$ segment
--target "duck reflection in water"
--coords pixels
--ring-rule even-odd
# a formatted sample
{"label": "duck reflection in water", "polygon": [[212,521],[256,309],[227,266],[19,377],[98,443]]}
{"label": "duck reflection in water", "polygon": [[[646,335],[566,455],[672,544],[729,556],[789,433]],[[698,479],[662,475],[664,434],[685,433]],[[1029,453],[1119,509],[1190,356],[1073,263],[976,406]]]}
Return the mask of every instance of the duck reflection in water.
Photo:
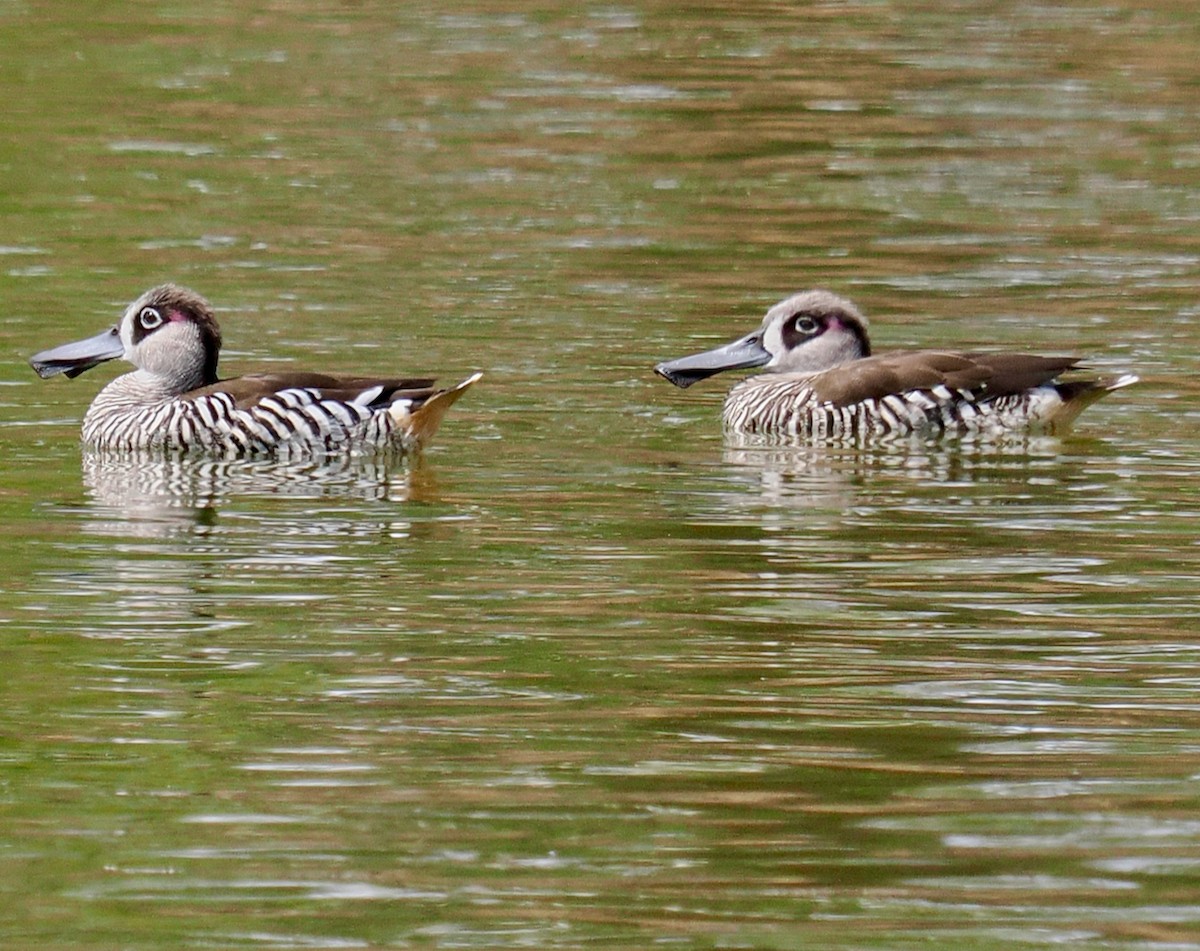
{"label": "duck reflection in water", "polygon": [[1056,471],[1064,464],[1059,440],[1050,436],[1014,432],[1002,437],[993,434],[962,437],[951,440],[913,437],[864,446],[841,443],[816,444],[804,439],[785,441],[773,436],[727,432],[721,459],[757,479],[760,490],[755,500],[808,508],[846,509],[860,500],[863,487],[897,486],[962,486],[995,482],[1020,485],[1047,478],[1047,469]]}
{"label": "duck reflection in water", "polygon": [[393,502],[426,501],[439,497],[435,473],[419,459],[389,455],[323,457],[287,462],[267,458],[220,460],[181,454],[112,453],[87,450],[82,457],[83,481],[94,503],[100,508],[99,521],[105,523],[109,514],[116,519],[122,532],[161,536],[182,530],[189,531],[214,521],[221,507],[239,499],[339,500]]}

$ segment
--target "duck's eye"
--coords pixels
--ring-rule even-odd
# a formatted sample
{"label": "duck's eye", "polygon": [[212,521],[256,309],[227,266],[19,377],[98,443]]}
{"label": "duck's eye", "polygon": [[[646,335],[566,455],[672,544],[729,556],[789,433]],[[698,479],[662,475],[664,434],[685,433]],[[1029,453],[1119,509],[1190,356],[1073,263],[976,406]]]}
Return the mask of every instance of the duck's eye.
{"label": "duck's eye", "polygon": [[138,319],[139,323],[143,329],[149,331],[155,329],[163,324],[164,319],[159,311],[155,307],[146,306],[139,311]]}
{"label": "duck's eye", "polygon": [[811,336],[817,333],[821,326],[819,321],[815,318],[806,314],[800,314],[795,317],[793,325],[796,332],[804,336]]}

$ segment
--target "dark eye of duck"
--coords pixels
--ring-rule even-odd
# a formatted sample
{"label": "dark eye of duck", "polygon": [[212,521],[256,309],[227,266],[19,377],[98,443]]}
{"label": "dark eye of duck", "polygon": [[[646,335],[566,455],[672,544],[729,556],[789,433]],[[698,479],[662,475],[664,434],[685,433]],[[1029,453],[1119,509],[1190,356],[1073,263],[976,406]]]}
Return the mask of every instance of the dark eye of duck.
{"label": "dark eye of duck", "polygon": [[149,331],[156,329],[164,323],[164,319],[161,313],[155,307],[147,306],[142,308],[138,315],[138,321],[140,325],[144,330]]}
{"label": "dark eye of duck", "polygon": [[796,333],[807,338],[814,335],[821,329],[821,322],[814,317],[805,313],[795,315],[793,322],[793,328]]}

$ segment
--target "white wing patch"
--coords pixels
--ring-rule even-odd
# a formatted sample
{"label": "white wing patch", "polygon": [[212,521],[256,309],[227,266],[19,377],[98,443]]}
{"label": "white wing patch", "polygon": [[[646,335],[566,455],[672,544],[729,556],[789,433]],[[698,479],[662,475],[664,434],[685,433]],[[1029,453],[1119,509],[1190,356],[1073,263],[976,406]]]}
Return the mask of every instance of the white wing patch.
{"label": "white wing patch", "polygon": [[384,387],[381,384],[364,390],[355,397],[352,402],[357,405],[367,407],[374,403],[384,391]]}

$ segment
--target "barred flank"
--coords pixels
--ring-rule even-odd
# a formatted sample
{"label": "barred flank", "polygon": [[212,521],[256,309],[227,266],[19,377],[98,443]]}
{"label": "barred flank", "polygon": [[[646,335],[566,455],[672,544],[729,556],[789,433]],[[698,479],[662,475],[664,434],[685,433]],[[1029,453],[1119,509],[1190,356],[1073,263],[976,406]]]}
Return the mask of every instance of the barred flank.
{"label": "barred flank", "polygon": [[1054,385],[1039,386],[1018,394],[983,400],[973,391],[936,386],[929,389],[908,391],[840,406],[818,400],[805,378],[783,379],[766,375],[747,379],[733,388],[724,405],[723,417],[726,428],[740,433],[778,434],[829,439],[875,435],[952,432],[967,433],[998,432],[1024,428],[1053,428],[1056,414],[1064,402]]}
{"label": "barred flank", "polygon": [[264,398],[248,409],[238,409],[229,393],[215,393],[191,399],[150,399],[143,388],[132,382],[126,387],[109,386],[90,408],[83,424],[83,441],[100,450],[194,449],[223,454],[265,453],[280,450],[327,450],[339,447],[379,448],[386,445],[396,430],[389,412],[352,403],[321,399],[317,390],[301,389],[285,390]]}

